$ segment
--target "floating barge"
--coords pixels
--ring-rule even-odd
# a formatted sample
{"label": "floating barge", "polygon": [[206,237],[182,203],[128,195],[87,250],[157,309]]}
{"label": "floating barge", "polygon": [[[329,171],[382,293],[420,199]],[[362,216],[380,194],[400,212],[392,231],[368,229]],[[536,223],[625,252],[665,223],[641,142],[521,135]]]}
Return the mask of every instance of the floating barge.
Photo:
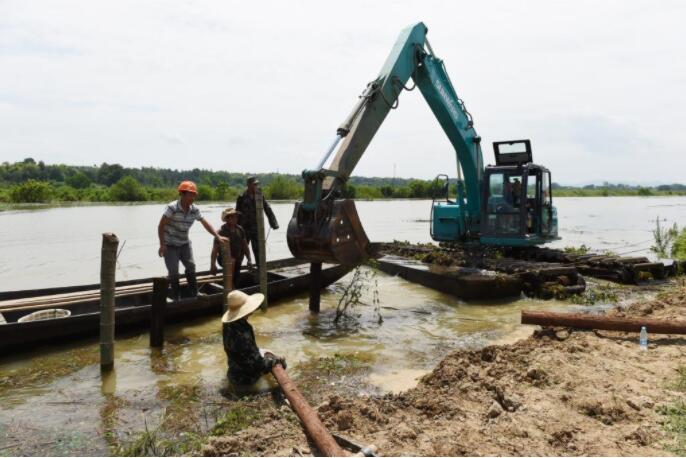
{"label": "floating barge", "polygon": [[442,292],[454,295],[465,300],[506,298],[524,294],[541,298],[564,297],[583,293],[586,287],[584,276],[599,278],[620,283],[635,284],[656,280],[662,280],[677,270],[677,265],[667,266],[660,262],[652,262],[644,257],[624,257],[608,254],[603,255],[590,253],[581,255],[548,248],[529,247],[515,248],[496,248],[464,244],[450,244],[446,246],[438,246],[430,244],[412,244],[404,242],[372,244],[380,270],[385,272]]}
{"label": "floating barge", "polygon": [[[0,350],[26,348],[53,341],[63,342],[70,339],[97,334],[99,329],[100,284],[90,284],[77,286],[6,292],[0,292],[0,342]],[[148,328],[150,323],[152,295],[152,278],[116,282],[115,319],[117,332],[138,328]],[[222,276],[198,271],[199,291],[197,297],[187,298],[166,302],[165,320],[169,322],[180,321],[206,315],[220,316],[222,308]],[[269,303],[308,292],[310,287],[309,263],[292,258],[268,262],[268,297]],[[321,288],[326,287],[340,279],[351,270],[353,266],[333,265],[324,265],[321,272]],[[62,318],[52,318],[33,321],[18,322],[20,318],[32,313],[51,309],[68,310],[69,316]],[[248,294],[259,292],[259,287],[252,274],[242,273],[238,289]]]}
{"label": "floating barge", "polygon": [[486,273],[482,269],[464,267],[446,266],[427,264],[420,261],[406,258],[399,256],[387,255],[377,259],[378,269],[384,272],[444,293],[453,295],[465,300],[490,299],[498,299],[516,297],[520,296],[524,283],[522,279],[513,275]]}

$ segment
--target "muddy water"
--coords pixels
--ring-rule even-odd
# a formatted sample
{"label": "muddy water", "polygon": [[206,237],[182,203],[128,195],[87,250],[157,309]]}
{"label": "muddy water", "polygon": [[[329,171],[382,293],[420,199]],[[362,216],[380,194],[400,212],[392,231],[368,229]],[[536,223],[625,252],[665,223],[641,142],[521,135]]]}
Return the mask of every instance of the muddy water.
{"label": "muddy water", "polygon": [[[195,387],[220,403],[226,388],[226,359],[221,345],[220,326],[216,317],[168,328],[166,335],[168,342],[162,353],[149,350],[147,334],[118,339],[116,350],[116,373],[102,379],[97,362],[98,346],[93,340],[20,355],[0,355],[0,454],[105,454],[108,450],[103,431],[111,427],[110,411],[117,405],[120,411],[116,426],[123,433],[157,425],[168,402],[167,390],[180,387]],[[350,279],[349,275],[322,295],[322,315],[310,317],[305,296],[270,307],[267,313],[258,312],[250,319],[257,333],[258,345],[286,356],[292,372],[297,375],[299,364],[315,357],[355,353],[372,364],[367,382],[379,392],[406,389],[450,350],[511,341],[531,332],[517,324],[520,309],[577,308],[569,304],[525,299],[495,303],[467,303],[378,272],[362,302],[373,304],[372,291],[378,290],[381,308],[361,305],[355,309],[356,318],[335,325],[333,318],[341,287]],[[117,278],[131,278],[164,273],[161,261],[155,258],[155,224],[161,207],[146,206],[68,208],[0,214],[0,258],[13,260],[0,264],[0,290],[36,287],[34,280],[40,277],[44,286],[97,282],[99,232],[115,231],[125,243]],[[686,198],[633,199],[629,198],[582,199],[557,199],[564,245],[585,243],[597,249],[646,252],[656,215],[683,224],[686,210]],[[360,215],[372,240],[392,240],[427,241],[428,202],[413,201],[395,202],[359,202]],[[193,229],[196,257],[201,269],[209,253],[209,237],[198,227]],[[269,235],[271,259],[288,256],[283,228]],[[284,228],[292,205],[275,204],[275,211]],[[216,220],[222,205],[203,206],[208,219]]]}

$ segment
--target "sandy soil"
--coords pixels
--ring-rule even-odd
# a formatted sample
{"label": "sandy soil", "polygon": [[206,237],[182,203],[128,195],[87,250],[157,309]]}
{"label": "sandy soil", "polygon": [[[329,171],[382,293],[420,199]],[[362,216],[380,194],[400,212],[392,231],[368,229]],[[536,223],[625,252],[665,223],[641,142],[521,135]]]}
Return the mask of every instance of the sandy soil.
{"label": "sandy soil", "polygon": [[[637,335],[604,331],[588,332],[532,327],[533,335],[510,345],[490,346],[478,351],[458,351],[449,355],[414,388],[401,393],[375,397],[362,397],[323,389],[303,391],[330,429],[363,444],[375,444],[383,455],[670,455],[676,440],[662,427],[665,417],[658,412],[659,408],[686,396],[674,386],[679,376],[678,368],[686,366],[686,336],[650,336],[649,350],[640,350]],[[211,437],[201,450],[204,455],[309,455],[313,450],[288,406],[274,404],[272,410],[257,424],[230,436]],[[651,301],[609,311],[612,315],[647,316],[651,318],[686,319],[686,286],[681,283]]]}

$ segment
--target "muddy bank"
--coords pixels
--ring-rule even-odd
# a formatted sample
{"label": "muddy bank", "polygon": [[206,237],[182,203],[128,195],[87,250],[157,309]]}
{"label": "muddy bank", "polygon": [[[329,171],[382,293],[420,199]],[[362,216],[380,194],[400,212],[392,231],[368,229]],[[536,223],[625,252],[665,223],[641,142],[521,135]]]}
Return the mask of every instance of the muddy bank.
{"label": "muddy bank", "polygon": [[[665,455],[685,453],[683,431],[686,393],[686,339],[680,336],[651,335],[649,349],[644,352],[638,347],[638,335],[614,332],[586,332],[532,327],[533,334],[515,344],[489,347],[479,350],[453,352],[443,359],[433,371],[422,378],[417,387],[399,394],[357,396],[345,387],[346,376],[304,371],[296,378],[304,394],[318,409],[329,429],[364,444],[376,444],[383,455]],[[199,451],[205,455],[309,455],[312,450],[291,411],[279,401],[273,401],[258,421],[235,433],[210,437]],[[686,284],[678,279],[652,300],[610,310],[609,314],[686,320]]]}

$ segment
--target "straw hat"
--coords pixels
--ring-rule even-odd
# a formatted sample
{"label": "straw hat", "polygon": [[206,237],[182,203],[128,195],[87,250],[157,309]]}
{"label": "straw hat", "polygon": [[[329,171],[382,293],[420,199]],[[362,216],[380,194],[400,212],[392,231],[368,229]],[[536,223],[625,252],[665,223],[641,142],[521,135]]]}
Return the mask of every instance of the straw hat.
{"label": "straw hat", "polygon": [[237,210],[232,207],[230,207],[222,211],[221,217],[222,221],[225,221],[228,216],[241,214],[241,212]]}
{"label": "straw hat", "polygon": [[264,295],[261,293],[257,293],[250,295],[248,295],[239,290],[234,290],[229,293],[228,298],[228,304],[229,308],[222,317],[222,323],[229,323],[240,319],[250,314],[260,307],[264,299]]}

